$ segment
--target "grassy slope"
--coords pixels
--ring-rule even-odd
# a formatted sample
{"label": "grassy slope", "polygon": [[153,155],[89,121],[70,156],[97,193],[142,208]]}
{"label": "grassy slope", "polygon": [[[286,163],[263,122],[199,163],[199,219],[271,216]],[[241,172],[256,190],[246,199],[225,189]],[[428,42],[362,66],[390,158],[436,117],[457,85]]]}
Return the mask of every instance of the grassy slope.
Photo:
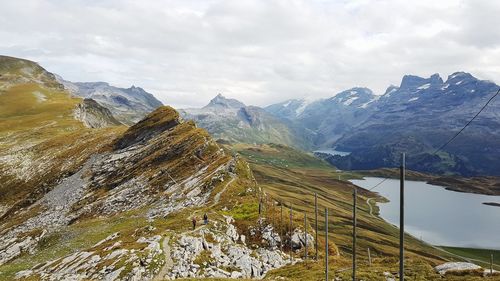
{"label": "grassy slope", "polygon": [[490,255],[493,254],[493,264],[494,264],[493,268],[496,270],[500,270],[500,250],[483,249],[467,248],[455,247],[439,246],[447,251],[460,256],[465,257],[482,266],[489,269],[490,265]]}
{"label": "grassy slope", "polygon": [[[347,182],[338,180],[339,173],[326,163],[308,155],[283,146],[274,145],[252,146],[239,144],[232,147],[250,162],[256,178],[259,183],[270,196],[284,201],[287,205],[292,204],[295,209],[307,213],[309,218],[314,218],[314,201],[313,192],[317,192],[320,208],[320,220],[319,227],[321,235],[324,228],[323,207],[328,206],[330,214],[330,238],[340,249],[341,257],[332,257],[330,263],[332,270],[332,276],[340,276],[347,278],[350,274],[350,258],[352,251],[351,225],[352,211],[352,185]],[[366,198],[376,197],[375,194],[360,190],[358,202],[358,259],[359,275],[370,280],[377,280],[383,271],[397,272],[398,267],[396,258],[398,253],[398,229],[379,218],[370,216]],[[432,266],[442,263],[446,260],[456,260],[452,256],[419,241],[410,236],[406,236],[407,275],[418,280],[429,280],[440,278],[432,271]],[[306,271],[309,280],[318,280],[323,277],[323,268],[320,261],[320,265],[314,263],[306,265],[290,266],[276,271],[268,277],[284,276],[296,280],[303,280]],[[373,267],[368,267],[367,252],[369,246],[374,263]],[[448,280],[475,280],[456,277]],[[300,223],[304,215],[299,215],[300,219],[296,223]],[[357,175],[340,175],[350,178]],[[347,270],[336,274],[335,270]],[[314,221],[310,219],[309,224],[314,225]],[[378,209],[374,207],[374,214]]]}
{"label": "grassy slope", "polygon": [[58,176],[65,173],[71,173],[85,161],[90,155],[103,148],[108,141],[125,130],[124,126],[104,129],[87,129],[81,122],[74,119],[72,113],[75,106],[82,99],[70,97],[68,93],[55,88],[48,88],[36,83],[22,83],[0,91],[0,158],[0,180],[4,183],[0,187],[0,192],[5,195],[0,198],[0,204],[10,206],[16,203],[21,204],[28,194],[34,191],[36,187],[55,182]]}

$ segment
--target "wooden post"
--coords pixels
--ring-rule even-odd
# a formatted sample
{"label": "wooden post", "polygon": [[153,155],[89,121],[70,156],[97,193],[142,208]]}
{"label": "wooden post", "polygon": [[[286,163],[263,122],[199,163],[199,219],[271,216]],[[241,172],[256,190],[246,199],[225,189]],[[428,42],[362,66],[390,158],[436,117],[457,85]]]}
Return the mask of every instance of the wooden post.
{"label": "wooden post", "polygon": [[308,214],[304,213],[304,237],[305,247],[304,258],[306,261],[308,257],[308,253],[307,234],[307,215]]}
{"label": "wooden post", "polygon": [[369,265],[370,267],[372,263],[371,258],[370,249],[368,246],[367,250],[368,254],[368,259]]}
{"label": "wooden post", "polygon": [[271,196],[271,203],[272,221],[273,229],[275,229],[275,201]]}
{"label": "wooden post", "polygon": [[293,226],[293,220],[292,206],[290,203],[290,210],[289,208],[290,214],[290,228],[289,232],[290,242],[290,256],[292,262],[293,260],[293,253],[292,240],[293,230],[292,232]]}
{"label": "wooden post", "polygon": [[357,206],[357,189],[358,188],[354,187],[353,196],[353,229],[352,236],[353,234],[352,257],[352,281],[356,281],[356,266],[357,268],[356,261],[356,236],[357,220],[356,216]]}
{"label": "wooden post", "polygon": [[315,197],[315,259],[318,260],[318,206],[317,199],[317,195],[316,191],[314,195]]}
{"label": "wooden post", "polygon": [[493,254],[490,254],[490,276],[493,276]]}
{"label": "wooden post", "polygon": [[325,280],[328,281],[329,279],[329,267],[329,259],[328,240],[328,210],[329,209],[325,208]]}
{"label": "wooden post", "polygon": [[259,193],[259,219],[261,218],[262,208],[262,193]]}
{"label": "wooden post", "polygon": [[280,245],[282,252],[283,250],[283,243],[284,239],[283,234],[283,204],[284,203],[280,202],[280,214],[281,212],[280,219],[280,227],[281,241]]}
{"label": "wooden post", "polygon": [[405,173],[405,153],[402,153],[401,157],[400,176],[400,253],[399,276],[400,280],[404,280],[404,217],[405,219],[404,212],[404,195]]}

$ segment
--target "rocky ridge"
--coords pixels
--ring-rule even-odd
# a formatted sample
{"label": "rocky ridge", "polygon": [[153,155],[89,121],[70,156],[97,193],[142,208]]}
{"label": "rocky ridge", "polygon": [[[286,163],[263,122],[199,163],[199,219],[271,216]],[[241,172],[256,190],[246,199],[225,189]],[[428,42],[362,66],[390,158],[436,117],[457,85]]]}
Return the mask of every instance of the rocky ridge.
{"label": "rocky ridge", "polygon": [[114,118],[110,110],[100,105],[95,101],[91,99],[85,98],[82,103],[78,104],[74,111],[74,115],[76,119],[82,121],[86,127],[93,128],[102,128],[110,126],[117,126],[122,124]]}

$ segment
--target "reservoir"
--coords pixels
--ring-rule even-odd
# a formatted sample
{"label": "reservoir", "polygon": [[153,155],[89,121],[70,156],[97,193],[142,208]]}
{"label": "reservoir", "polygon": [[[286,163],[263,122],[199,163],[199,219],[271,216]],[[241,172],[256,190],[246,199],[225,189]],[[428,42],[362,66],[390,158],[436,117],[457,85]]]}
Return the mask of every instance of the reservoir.
{"label": "reservoir", "polygon": [[[491,196],[457,192],[447,190],[443,187],[431,185],[424,182],[414,181],[405,181],[405,231],[418,238],[435,245],[480,248],[500,249],[500,207],[484,205],[483,202],[493,202],[500,203],[500,196]],[[394,225],[399,225],[399,180],[389,179],[373,190],[391,201],[387,203],[377,203],[380,208],[380,216]],[[351,180],[356,185],[368,189],[380,182],[383,178],[367,177],[363,180]]]}

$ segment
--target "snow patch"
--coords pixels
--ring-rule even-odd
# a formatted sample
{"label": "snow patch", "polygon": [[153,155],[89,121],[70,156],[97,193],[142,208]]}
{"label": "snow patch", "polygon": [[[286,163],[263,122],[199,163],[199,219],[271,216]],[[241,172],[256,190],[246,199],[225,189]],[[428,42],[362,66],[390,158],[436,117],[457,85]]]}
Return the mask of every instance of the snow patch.
{"label": "snow patch", "polygon": [[419,90],[424,90],[429,88],[430,87],[430,83],[429,83],[422,85],[417,88]]}
{"label": "snow patch", "polygon": [[284,107],[288,107],[291,103],[293,101],[289,101],[284,104],[283,105]]}
{"label": "snow patch", "polygon": [[410,99],[409,98],[408,102],[412,102],[417,100],[420,98],[416,97],[415,97]]}
{"label": "snow patch", "polygon": [[455,85],[459,85],[464,82],[463,81],[462,79],[460,82],[459,80],[456,84],[455,82]]}
{"label": "snow patch", "polygon": [[343,102],[344,105],[349,106],[356,100],[360,97],[352,97]]}
{"label": "snow patch", "polygon": [[306,107],[313,102],[313,99],[304,99],[303,98],[302,103],[296,110],[296,114],[297,116],[303,113]]}

